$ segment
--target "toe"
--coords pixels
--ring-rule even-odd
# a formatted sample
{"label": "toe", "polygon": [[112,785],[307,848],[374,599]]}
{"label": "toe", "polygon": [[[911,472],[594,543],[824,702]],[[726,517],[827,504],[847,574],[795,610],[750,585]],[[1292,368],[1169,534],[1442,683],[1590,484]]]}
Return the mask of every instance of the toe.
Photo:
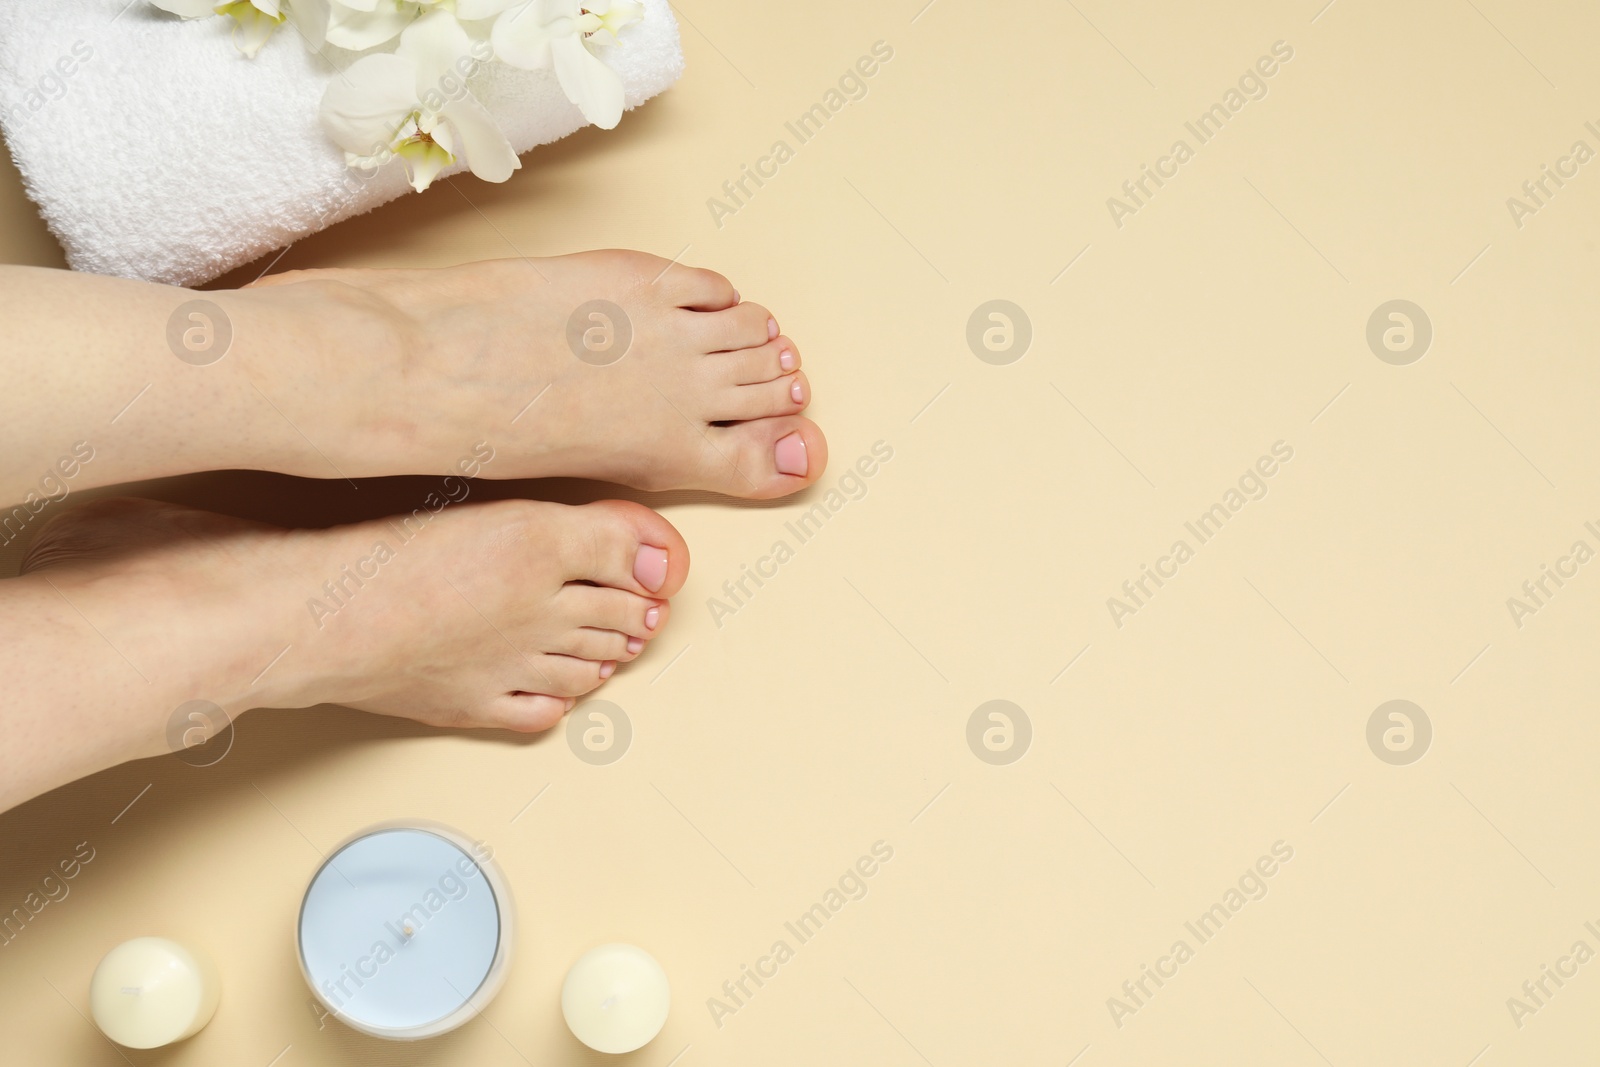
{"label": "toe", "polygon": [[810,399],[809,383],[801,371],[765,383],[741,386],[721,391],[710,401],[715,421],[752,420],[792,414],[804,410]]}
{"label": "toe", "polygon": [[615,670],[615,663],[611,661],[594,661],[561,654],[546,654],[532,658],[527,665],[527,675],[522,684],[523,691],[562,697],[577,697],[594,690]]}
{"label": "toe", "polygon": [[787,495],[815,482],[823,474],[828,458],[827,443],[820,429],[810,420],[797,414],[770,418],[759,418],[724,427],[711,427],[710,433],[723,462],[719,468],[709,467],[706,474],[728,494],[753,499],[769,499]]}
{"label": "toe", "polygon": [[584,627],[617,632],[628,638],[648,640],[663,628],[670,609],[666,601],[642,596],[620,589],[574,583],[564,587],[560,595],[560,610],[575,628]]}
{"label": "toe", "polygon": [[677,307],[704,312],[714,312],[733,307],[739,302],[738,292],[726,277],[714,271],[675,264],[661,277],[661,282],[667,289]]}
{"label": "toe", "polygon": [[731,352],[763,345],[779,336],[779,331],[776,321],[768,310],[760,305],[747,301],[721,311],[695,315],[692,330],[705,352]]}
{"label": "toe", "polygon": [[560,642],[559,652],[576,658],[603,663],[607,661],[620,662],[630,661],[642,653],[647,644],[647,640],[616,631],[591,628],[580,628],[569,632]]}
{"label": "toe", "polygon": [[690,564],[687,544],[666,519],[642,505],[624,501],[603,501],[576,507],[559,549],[568,580],[590,582],[634,593],[642,597],[668,598],[682,588]]}
{"label": "toe", "polygon": [[554,726],[576,703],[575,698],[564,698],[549,695],[519,692],[504,694],[491,700],[484,709],[481,717],[484,726],[514,730],[520,732],[541,732]]}
{"label": "toe", "polygon": [[799,369],[800,356],[794,342],[785,336],[781,336],[756,348],[708,355],[707,359],[715,364],[719,378],[731,385],[749,385],[767,382]]}

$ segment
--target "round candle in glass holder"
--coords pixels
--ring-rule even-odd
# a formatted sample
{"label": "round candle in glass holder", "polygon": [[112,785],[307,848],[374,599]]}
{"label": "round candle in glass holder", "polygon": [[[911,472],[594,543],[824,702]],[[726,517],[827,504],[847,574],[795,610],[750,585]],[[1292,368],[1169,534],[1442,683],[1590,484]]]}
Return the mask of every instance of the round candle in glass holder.
{"label": "round candle in glass holder", "polygon": [[513,937],[513,905],[509,887],[488,846],[440,823],[405,819],[365,828],[339,844],[313,876],[302,903],[297,930],[298,957],[305,980],[327,1012],[358,1031],[391,1040],[416,1040],[452,1031],[482,1010],[505,983]]}

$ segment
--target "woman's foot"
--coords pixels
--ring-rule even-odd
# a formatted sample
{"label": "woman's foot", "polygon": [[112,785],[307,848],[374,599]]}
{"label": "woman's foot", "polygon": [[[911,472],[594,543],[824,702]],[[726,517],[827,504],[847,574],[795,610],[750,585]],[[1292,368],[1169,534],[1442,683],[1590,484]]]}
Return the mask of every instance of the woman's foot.
{"label": "woman's foot", "polygon": [[[288,272],[233,295],[241,314],[315,314],[314,342],[298,353],[260,353],[266,391],[288,420],[318,442],[341,472],[352,475],[416,473],[447,468],[468,442],[487,440],[497,459],[481,473],[490,478],[569,476],[611,480],[645,490],[700,489],[759,500],[787,495],[817,480],[827,461],[826,443],[818,427],[800,414],[812,400],[798,349],[764,307],[741,299],[726,277],[641,253],[609,250],[536,260],[499,260],[433,270],[340,270]],[[235,321],[233,334],[247,347],[250,331]],[[326,478],[330,472],[313,464],[305,473]]]}
{"label": "woman's foot", "polygon": [[[444,726],[483,726],[543,731],[661,632],[669,615],[668,598],[683,586],[689,563],[687,546],[666,519],[635,503],[608,501],[578,507],[527,501],[447,505],[440,510],[318,531],[292,531],[157,502],[122,498],[97,501],[60,515],[42,531],[26,558],[20,583],[48,583],[104,642],[176,706],[191,699],[207,700],[234,714],[255,706],[300,707],[330,702]],[[143,756],[165,751],[165,722],[152,719]]]}

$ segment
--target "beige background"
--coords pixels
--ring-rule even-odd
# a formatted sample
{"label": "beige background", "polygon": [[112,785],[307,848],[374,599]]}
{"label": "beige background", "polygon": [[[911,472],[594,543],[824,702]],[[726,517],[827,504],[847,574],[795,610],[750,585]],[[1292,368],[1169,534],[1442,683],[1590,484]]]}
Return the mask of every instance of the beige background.
{"label": "beige background", "polygon": [[[332,708],[251,713],[223,762],[201,770],[168,758],[119,767],[0,816],[0,906],[9,909],[81,840],[97,857],[0,957],[6,1061],[36,1064],[600,1063],[563,1030],[556,996],[565,967],[589,945],[624,938],[654,951],[675,983],[669,1026],[626,1064],[1005,1063],[1544,1064],[1592,1059],[1600,963],[1588,963],[1518,1028],[1505,1002],[1599,923],[1594,635],[1600,620],[1600,563],[1587,566],[1519,630],[1505,602],[1600,520],[1594,290],[1600,163],[1590,163],[1519,229],[1505,202],[1600,120],[1599,15],[1587,4],[1471,0],[997,5],[965,0],[765,5],[693,0],[680,8],[689,74],[611,134],[590,131],[533,154],[503,187],[461,177],[294,246],[270,270],[340,264],[427,264],[621,244],[720,268],[801,343],[835,465],[810,498],[764,507],[562,483],[497,484],[485,492],[645,498],[680,527],[694,550],[693,571],[667,635],[602,690],[634,723],[632,750],[610,767],[580,763],[559,730],[537,739],[442,733]],[[490,841],[513,881],[525,923],[510,984],[482,1020],[435,1042],[395,1047],[316,1021],[292,959],[292,917],[320,851],[363,824],[406,813],[442,819]],[[81,1016],[92,966],[115,941],[157,931],[192,937],[219,955],[227,984],[216,1020],[183,1048],[119,1056]],[[140,490],[285,523],[329,523],[409,503],[417,484],[347,485],[221,473]],[[895,49],[868,89],[719,229],[705,204],[880,39]],[[1120,630],[1105,602],[1280,439],[1294,459]],[[1105,203],[1281,39],[1294,59],[1119,230]],[[746,606],[716,626],[705,604],[880,439],[894,457]],[[879,839],[895,858],[720,1029],[705,1005]],[[1435,737],[1420,762],[1391,767],[1367,747],[1366,724],[1378,704],[1403,697],[1426,709]],[[1436,336],[1420,362],[1392,367],[1367,348],[1368,315],[1394,297],[1422,305]],[[969,314],[995,297],[1026,309],[1033,346],[1011,366],[981,363],[964,340]],[[1034,737],[1020,762],[991,767],[968,750],[967,719],[991,698],[1024,708]],[[1295,855],[1208,945],[1184,930],[1280,839]],[[4,259],[58,266],[61,256],[7,170],[0,195]],[[1106,1001],[1182,937],[1196,955],[1119,1029]]]}

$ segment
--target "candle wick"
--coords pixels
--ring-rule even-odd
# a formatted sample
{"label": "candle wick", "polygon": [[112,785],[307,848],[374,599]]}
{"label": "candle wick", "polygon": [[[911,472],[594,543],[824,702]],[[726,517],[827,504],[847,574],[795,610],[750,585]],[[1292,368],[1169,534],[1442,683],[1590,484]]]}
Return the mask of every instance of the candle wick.
{"label": "candle wick", "polygon": [[617,996],[613,995],[608,997],[602,1002],[600,1006],[602,1010],[608,1010],[616,1004],[617,1000]]}

